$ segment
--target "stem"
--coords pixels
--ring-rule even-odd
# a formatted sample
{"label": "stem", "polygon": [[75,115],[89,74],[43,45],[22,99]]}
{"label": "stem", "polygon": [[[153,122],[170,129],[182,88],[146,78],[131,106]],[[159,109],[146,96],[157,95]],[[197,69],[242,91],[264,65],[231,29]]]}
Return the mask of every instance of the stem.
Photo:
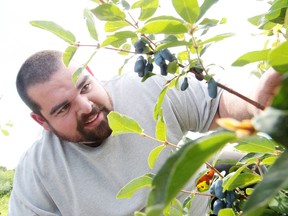
{"label": "stem", "polygon": [[151,140],[159,142],[165,145],[171,146],[172,147],[177,148],[178,146],[167,141],[163,141],[150,136],[144,133],[140,134],[144,137],[151,139]]}
{"label": "stem", "polygon": [[207,196],[211,197],[215,197],[215,195],[211,194],[206,194],[199,192],[193,191],[181,190],[181,192],[193,195],[193,194],[196,195]]}
{"label": "stem", "polygon": [[206,162],[205,163],[209,168],[214,170],[221,178],[224,178],[224,176],[222,176],[222,175],[214,166],[213,167],[210,163]]}

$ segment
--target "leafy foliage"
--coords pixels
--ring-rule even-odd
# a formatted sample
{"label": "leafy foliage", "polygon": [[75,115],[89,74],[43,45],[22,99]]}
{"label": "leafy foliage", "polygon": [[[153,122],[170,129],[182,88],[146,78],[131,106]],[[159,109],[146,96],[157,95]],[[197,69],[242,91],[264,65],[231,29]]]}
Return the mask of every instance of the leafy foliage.
{"label": "leafy foliage", "polygon": [[[230,33],[223,33],[204,39],[205,34],[214,27],[225,24],[226,19],[218,20],[205,17],[206,13],[218,1],[212,0],[205,0],[200,6],[198,0],[171,0],[177,16],[158,15],[157,10],[160,4],[159,0],[137,0],[130,6],[128,1],[115,1],[95,1],[96,7],[90,10],[85,9],[84,14],[89,34],[96,42],[95,49],[110,49],[132,56],[124,60],[124,66],[119,69],[120,73],[125,65],[136,57],[140,61],[135,61],[135,70],[143,82],[150,77],[159,73],[152,67],[154,63],[160,68],[160,75],[165,76],[169,73],[174,75],[163,88],[155,105],[153,116],[156,124],[155,139],[159,141],[160,145],[151,151],[148,160],[149,167],[153,168],[158,156],[167,145],[172,146],[178,149],[167,160],[158,173],[141,176],[128,183],[118,194],[118,198],[132,198],[135,191],[145,187],[151,187],[145,212],[135,212],[135,215],[189,215],[189,209],[194,197],[202,194],[191,191],[182,204],[176,197],[192,175],[196,175],[200,166],[206,164],[208,170],[213,170],[213,178],[208,180],[204,178],[199,178],[197,184],[201,184],[208,188],[220,179],[223,180],[223,194],[232,191],[235,198],[231,199],[227,197],[216,200],[211,199],[211,214],[226,215],[277,215],[288,211],[287,198],[288,177],[287,162],[288,110],[287,95],[288,83],[287,75],[288,69],[287,14],[288,4],[286,0],[276,0],[268,2],[271,6],[267,12],[250,18],[250,23],[263,31],[267,38],[275,38],[271,46],[265,45],[263,50],[254,50],[244,54],[234,61],[231,65],[240,67],[255,62],[259,62],[258,69],[263,72],[271,66],[283,75],[283,82],[270,107],[250,121],[238,122],[230,119],[222,120],[221,126],[227,129],[218,131],[196,140],[191,140],[183,136],[184,143],[182,147],[169,143],[167,139],[166,123],[162,110],[162,103],[169,88],[180,88],[183,92],[188,86],[187,75],[192,72],[199,81],[205,80],[208,84],[207,90],[212,98],[216,97],[218,87],[234,93],[224,85],[216,82],[210,72],[214,68],[210,65],[206,66],[202,58],[203,54],[209,51],[209,46],[234,35]],[[71,33],[55,23],[47,21],[31,21],[32,25],[46,30],[55,34],[69,44],[63,55],[64,62],[67,66],[81,45],[75,43],[76,37]],[[235,143],[235,148],[244,154],[243,158],[233,164],[228,172],[223,174],[218,171],[214,165],[221,162],[221,158],[216,158],[212,165],[206,162],[232,141]],[[136,121],[119,113],[111,112],[108,117],[114,135],[126,133],[134,133],[150,138]],[[99,41],[96,22],[104,22],[104,30],[107,34],[103,41]],[[80,68],[75,73],[74,82],[84,68]],[[251,100],[242,95],[237,95],[251,104]],[[138,9],[137,19],[131,16]],[[169,54],[169,58],[163,57],[163,51]],[[167,49],[177,48],[176,54]],[[261,105],[253,103],[258,107],[264,109]],[[94,53],[84,66],[87,66]],[[229,199],[229,208],[225,203]]]}

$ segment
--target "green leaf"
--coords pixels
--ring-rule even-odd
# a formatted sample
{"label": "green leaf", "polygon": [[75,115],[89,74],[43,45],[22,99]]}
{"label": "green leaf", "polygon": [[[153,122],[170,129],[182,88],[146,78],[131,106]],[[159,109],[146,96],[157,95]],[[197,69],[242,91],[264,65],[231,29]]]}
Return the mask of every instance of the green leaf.
{"label": "green leaf", "polygon": [[287,147],[288,145],[288,110],[280,110],[270,107],[268,107],[261,113],[257,116],[253,118],[253,124],[255,128],[257,131],[266,133],[272,137],[275,141]]}
{"label": "green leaf", "polygon": [[168,20],[173,21],[177,21],[182,23],[184,22],[180,19],[173,16],[166,15],[163,15],[159,16],[153,17],[145,22],[146,24],[153,21],[166,20],[166,21]]}
{"label": "green leaf", "polygon": [[174,20],[155,20],[157,21],[152,21],[147,23],[141,28],[137,30],[139,32],[145,34],[178,34],[185,33],[189,30],[187,28],[182,22]]}
{"label": "green leaf", "polygon": [[189,180],[197,171],[215,152],[224,147],[226,143],[235,140],[236,134],[228,131],[219,131],[185,144],[177,151],[169,157],[153,179],[152,184],[152,189],[149,194],[147,207],[146,212],[148,216],[155,216],[160,215],[163,209],[168,205],[184,186]]}
{"label": "green leaf", "polygon": [[254,137],[248,137],[241,140],[235,147],[237,149],[243,152],[247,152],[264,153],[274,153],[276,148],[277,144],[270,139],[263,137],[257,136]]}
{"label": "green leaf", "polygon": [[221,209],[218,213],[218,216],[235,216],[235,214],[232,208],[223,208],[225,209]]}
{"label": "green leaf", "polygon": [[136,191],[145,187],[150,187],[152,182],[153,176],[152,174],[146,174],[144,175],[134,179],[124,186],[118,193],[116,197],[116,198],[120,199],[121,198],[131,198]]}
{"label": "green leaf", "polygon": [[245,173],[241,173],[238,175],[237,176],[231,184],[230,183],[228,188],[227,186],[227,190],[233,190],[239,187],[240,188],[245,188],[245,187],[253,185],[257,183],[262,180],[262,177],[257,174],[246,172]]}
{"label": "green leaf", "polygon": [[260,216],[270,201],[282,188],[288,184],[288,152],[286,149],[275,162],[268,170],[264,177],[262,181],[257,184],[254,191],[249,197],[243,208],[243,216]]}
{"label": "green leaf", "polygon": [[68,43],[72,45],[75,43],[76,39],[75,37],[70,31],[66,30],[62,27],[54,22],[50,21],[30,21],[30,23],[32,26],[40,28],[50,32],[59,37]]}
{"label": "green leaf", "polygon": [[287,73],[288,73],[288,41],[287,41],[274,48],[276,49],[271,50],[268,60],[268,62],[274,69],[282,74]]}
{"label": "green leaf", "polygon": [[124,27],[128,26],[130,25],[126,22],[121,20],[119,21],[107,21],[104,26],[104,30],[107,32],[113,32],[118,30]]}
{"label": "green leaf", "polygon": [[69,64],[72,59],[78,48],[79,47],[75,46],[71,45],[72,46],[68,46],[64,52],[62,56],[63,61],[65,66],[68,67]]}
{"label": "green leaf", "polygon": [[212,5],[218,2],[218,0],[205,0],[201,6],[200,9],[200,15],[199,15],[197,20],[200,20],[202,18]]}
{"label": "green leaf", "polygon": [[173,74],[175,74],[176,73],[178,68],[178,64],[177,61],[171,61],[173,62],[169,62],[167,69],[167,72]]}
{"label": "green leaf", "polygon": [[139,0],[131,6],[132,9],[137,8],[141,8],[141,13],[138,19],[141,21],[147,20],[149,18],[155,13],[159,5],[159,0]]}
{"label": "green leaf", "polygon": [[79,77],[82,73],[84,69],[84,67],[80,67],[73,73],[72,77],[72,81],[73,85],[76,85],[76,83]]}
{"label": "green leaf", "polygon": [[288,76],[283,76],[282,82],[280,87],[273,99],[271,106],[271,107],[282,110],[288,110],[288,102],[287,98],[288,92]]}
{"label": "green leaf", "polygon": [[200,8],[197,0],[180,0],[182,1],[176,0],[172,0],[172,1],[174,8],[179,15],[187,22],[193,24],[195,23],[200,13]]}
{"label": "green leaf", "polygon": [[2,134],[5,136],[9,136],[9,134],[8,130],[4,129],[1,129]]}
{"label": "green leaf", "polygon": [[266,50],[256,51],[249,52],[241,56],[235,61],[232,64],[232,66],[243,66],[248,64],[251,63],[259,61],[264,61],[268,60],[268,55],[270,51],[270,49],[264,49]]}
{"label": "green leaf", "polygon": [[120,134],[131,133],[136,133],[141,135],[143,131],[138,122],[131,118],[114,111],[113,111],[108,114],[108,121],[109,125],[112,130],[112,135],[115,136]]}
{"label": "green leaf", "polygon": [[153,168],[158,157],[162,151],[166,146],[165,144],[158,146],[151,151],[148,158],[148,164],[150,169],[152,169]]}
{"label": "green leaf", "polygon": [[86,21],[86,25],[90,34],[91,38],[92,38],[97,41],[98,41],[98,35],[95,25],[96,27],[94,19],[93,14],[90,10],[86,9],[85,8],[83,13]]}
{"label": "green leaf", "polygon": [[229,37],[236,35],[232,33],[223,33],[225,34],[221,34],[208,39],[199,43],[199,45],[203,45],[208,43],[217,42]]}
{"label": "green leaf", "polygon": [[161,107],[165,97],[166,93],[168,89],[168,86],[165,86],[162,90],[158,97],[157,103],[155,105],[153,114],[154,118],[154,120],[157,120],[161,114]]}
{"label": "green leaf", "polygon": [[183,46],[191,46],[192,44],[191,42],[183,41],[174,41],[176,42],[171,42],[158,45],[155,49],[154,52],[160,51],[160,50],[172,47]]}
{"label": "green leaf", "polygon": [[125,13],[119,8],[115,5],[114,4],[104,3],[91,10],[94,15],[100,20],[109,21],[117,21],[124,20],[126,17]]}
{"label": "green leaf", "polygon": [[125,43],[128,38],[136,38],[137,36],[137,34],[131,31],[119,31],[121,32],[116,32],[116,33],[110,36],[107,36],[105,40],[102,42],[101,47],[106,47],[104,46],[112,45],[118,47],[122,44]]}
{"label": "green leaf", "polygon": [[166,122],[165,124],[163,113],[161,108],[156,124],[156,129],[155,134],[157,139],[162,141],[166,141],[167,139],[167,134],[166,129],[167,131]]}

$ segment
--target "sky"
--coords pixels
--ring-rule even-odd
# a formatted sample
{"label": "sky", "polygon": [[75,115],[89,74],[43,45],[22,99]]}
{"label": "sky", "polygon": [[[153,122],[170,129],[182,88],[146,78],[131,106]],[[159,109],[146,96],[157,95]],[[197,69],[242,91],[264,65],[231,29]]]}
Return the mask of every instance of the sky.
{"label": "sky", "polygon": [[[0,90],[0,127],[6,123],[11,122],[14,126],[7,128],[10,134],[9,136],[4,136],[0,133],[0,166],[4,166],[11,169],[15,168],[20,158],[23,154],[41,134],[41,129],[39,125],[30,118],[30,112],[20,99],[16,91],[15,84],[16,75],[21,65],[26,58],[35,52],[45,49],[57,49],[62,51],[68,46],[65,42],[54,35],[38,28],[32,27],[28,22],[34,20],[47,20],[55,22],[74,33],[80,42],[88,44],[93,42],[88,35],[85,25],[82,13],[84,8],[92,8],[97,5],[89,0],[16,0],[6,1],[2,0],[0,3],[0,26],[1,30],[0,35],[1,46],[0,51],[1,67]],[[260,13],[267,11],[267,5],[261,1],[251,0],[220,0],[213,8],[210,12],[212,18],[216,18],[227,17],[228,23],[220,29],[220,32],[232,32],[237,33],[237,36],[215,46],[211,53],[207,58],[211,58],[215,62],[228,67],[231,62],[241,55],[248,51],[262,48],[263,42],[251,35],[255,29],[247,22],[247,18]],[[108,79],[117,74],[117,70],[121,66],[124,59],[118,56],[114,51],[98,51],[90,66],[99,79]],[[85,62],[92,51],[87,48],[78,53],[76,57],[81,61]],[[166,7],[171,9],[170,0],[166,0],[162,8]],[[240,71],[236,68],[228,68],[231,70]]]}

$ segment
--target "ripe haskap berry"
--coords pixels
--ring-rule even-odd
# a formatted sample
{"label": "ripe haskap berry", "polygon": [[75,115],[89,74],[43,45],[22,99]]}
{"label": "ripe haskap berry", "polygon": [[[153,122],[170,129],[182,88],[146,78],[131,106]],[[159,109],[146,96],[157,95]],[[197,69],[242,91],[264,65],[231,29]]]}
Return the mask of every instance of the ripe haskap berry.
{"label": "ripe haskap berry", "polygon": [[217,84],[216,82],[212,77],[208,83],[208,93],[211,98],[216,98],[217,96]]}
{"label": "ripe haskap berry", "polygon": [[154,54],[156,55],[155,56],[154,60],[157,65],[161,67],[161,65],[162,65],[166,64],[165,59],[161,56],[159,52],[158,52]]}
{"label": "ripe haskap berry", "polygon": [[[197,74],[201,74],[202,76],[203,70],[200,66],[197,66],[193,68],[194,70]],[[204,78],[200,77],[195,74],[196,79],[200,81],[204,80],[202,79]]]}
{"label": "ripe haskap berry", "polygon": [[224,208],[226,207],[226,205],[224,201],[219,199],[217,199],[213,204],[213,213],[216,215],[218,215],[219,211]]}
{"label": "ripe haskap berry", "polygon": [[143,56],[139,56],[136,61],[134,67],[134,71],[137,72],[140,77],[142,76],[143,77],[144,75],[145,67],[147,59],[146,61]]}
{"label": "ripe haskap berry", "polygon": [[233,203],[236,199],[236,196],[234,191],[227,191],[226,196],[226,203],[227,207],[226,205],[227,208],[231,208]]}
{"label": "ripe haskap berry", "polygon": [[213,184],[215,184],[215,196],[220,199],[221,199],[225,198],[226,194],[226,190],[223,194],[223,185],[222,187],[223,181],[220,179],[216,180]]}
{"label": "ripe haskap berry", "polygon": [[146,45],[146,43],[140,39],[138,40],[133,44],[135,49],[135,52],[139,54],[143,53],[145,45]]}
{"label": "ripe haskap berry", "polygon": [[168,62],[176,61],[177,60],[175,56],[171,54],[171,53],[168,49],[164,49],[160,51],[160,54],[164,59],[170,61]]}
{"label": "ripe haskap berry", "polygon": [[168,67],[166,63],[164,63],[164,64],[160,66],[160,69],[161,75],[165,76],[169,73],[167,71],[167,67]]}
{"label": "ripe haskap berry", "polygon": [[188,79],[189,78],[185,77],[181,85],[181,91],[185,91],[188,87],[189,86]]}
{"label": "ripe haskap berry", "polygon": [[153,66],[154,68],[153,64],[148,62],[145,67],[145,71],[144,74],[145,76],[148,72],[152,72],[153,70]]}

